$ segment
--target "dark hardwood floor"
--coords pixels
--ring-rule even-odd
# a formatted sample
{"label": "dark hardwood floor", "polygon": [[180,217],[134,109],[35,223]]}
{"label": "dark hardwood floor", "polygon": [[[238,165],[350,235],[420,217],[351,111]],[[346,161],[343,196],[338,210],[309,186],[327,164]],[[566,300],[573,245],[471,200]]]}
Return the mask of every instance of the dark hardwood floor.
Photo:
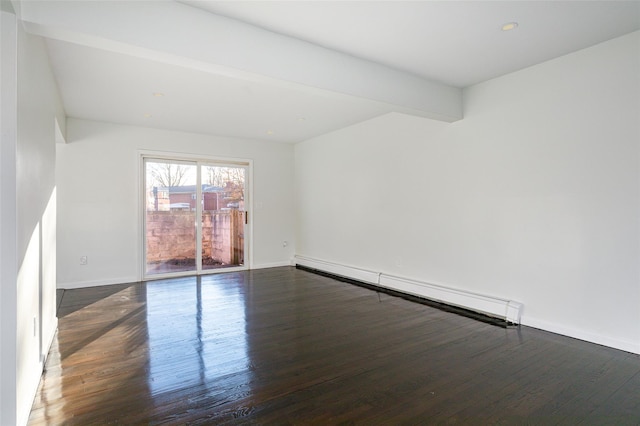
{"label": "dark hardwood floor", "polygon": [[640,356],[529,328],[503,328],[293,268],[280,268],[64,291],[59,307],[59,327],[30,417],[30,425],[161,424],[559,424],[640,424]]}

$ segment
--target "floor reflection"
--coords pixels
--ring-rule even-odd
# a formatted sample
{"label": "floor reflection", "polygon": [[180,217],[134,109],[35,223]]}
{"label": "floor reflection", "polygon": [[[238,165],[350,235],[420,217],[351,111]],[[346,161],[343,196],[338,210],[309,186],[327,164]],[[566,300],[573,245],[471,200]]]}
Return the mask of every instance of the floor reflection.
{"label": "floor reflection", "polygon": [[[142,284],[128,284],[64,291],[58,313],[58,331],[54,339],[31,413],[31,418],[40,418],[44,424],[79,424],[84,420],[74,422],[69,419],[84,419],[89,422],[105,417],[109,412],[104,403],[124,401],[133,393],[143,398],[150,393],[146,381],[142,382],[136,378],[146,376],[147,364],[146,292]],[[80,395],[80,398],[68,398],[67,395]]]}
{"label": "floor reflection", "polygon": [[230,286],[222,276],[208,276],[156,281],[147,285],[147,323],[149,342],[149,386],[152,396],[182,388],[200,385],[210,386],[220,382],[227,375],[250,374],[251,364],[248,352],[247,337],[245,330],[245,297],[242,286]]}
{"label": "floor reflection", "polygon": [[[376,292],[292,268],[285,267],[193,278],[176,279],[88,290],[68,290],[63,297],[57,337],[52,347],[30,417],[29,425],[84,425],[336,424],[465,423],[474,424],[525,424],[531,417],[545,423],[638,424],[639,356],[525,327],[521,330],[505,329],[388,295],[379,296]],[[559,417],[541,417],[539,413],[556,413]]]}
{"label": "floor reflection", "polygon": [[240,273],[200,277],[192,277],[96,288],[64,291],[59,312],[59,326],[32,410],[31,424],[101,424],[105,420],[135,424],[147,423],[151,418],[170,419],[177,414],[188,417],[194,407],[215,407],[226,401],[239,399],[251,394],[253,376],[246,331],[246,305],[244,281]]}

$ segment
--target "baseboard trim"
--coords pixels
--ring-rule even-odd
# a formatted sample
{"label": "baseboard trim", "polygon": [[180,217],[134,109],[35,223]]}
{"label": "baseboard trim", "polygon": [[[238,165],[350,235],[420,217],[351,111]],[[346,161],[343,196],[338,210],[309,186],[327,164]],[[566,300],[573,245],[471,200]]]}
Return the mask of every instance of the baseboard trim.
{"label": "baseboard trim", "polygon": [[287,261],[275,262],[252,265],[251,269],[265,269],[278,267],[291,266],[291,262],[292,261],[288,260]]}
{"label": "baseboard trim", "polygon": [[586,331],[560,325],[546,321],[533,318],[527,316],[523,316],[521,324],[527,326],[573,338],[595,344],[601,345],[628,352],[640,355],[640,343],[637,342],[615,339]]}
{"label": "baseboard trim", "polygon": [[491,317],[503,321],[508,325],[516,325],[520,323],[523,305],[519,302],[471,292],[444,286],[368,270],[303,256],[294,256],[295,264],[307,268],[316,270],[383,288],[396,292],[413,296],[464,310]]}
{"label": "baseboard trim", "polygon": [[379,284],[379,279],[380,273],[360,268],[307,257],[296,255],[293,261],[295,266],[300,265],[305,267],[330,273],[339,276],[359,281],[370,284]]}
{"label": "baseboard trim", "polygon": [[[510,323],[523,325],[632,353],[640,354],[640,342],[615,339],[581,330],[522,315],[523,305],[518,302],[478,294],[448,287],[372,271],[364,269],[311,258],[304,256],[296,256],[290,261],[269,263],[254,265],[252,269],[262,269],[286,266],[301,266],[343,278],[347,281],[357,284],[364,284],[374,289],[384,289],[400,296],[412,296],[429,301],[433,301],[436,306],[465,315],[470,312],[488,313],[503,318]],[[58,284],[58,289],[71,289],[138,282],[137,277],[125,277],[113,279],[92,281],[61,283]]]}
{"label": "baseboard trim", "polygon": [[511,300],[489,296],[467,291],[410,279],[385,274],[381,274],[379,285],[396,290],[412,294],[432,300],[442,302],[467,309],[498,318],[503,319],[508,323],[519,324],[521,319],[522,304]]}
{"label": "baseboard trim", "polygon": [[88,281],[83,281],[62,283],[58,283],[57,289],[62,289],[66,290],[73,289],[110,285],[130,283],[139,282],[140,280],[136,277],[125,277],[109,279],[102,280]]}

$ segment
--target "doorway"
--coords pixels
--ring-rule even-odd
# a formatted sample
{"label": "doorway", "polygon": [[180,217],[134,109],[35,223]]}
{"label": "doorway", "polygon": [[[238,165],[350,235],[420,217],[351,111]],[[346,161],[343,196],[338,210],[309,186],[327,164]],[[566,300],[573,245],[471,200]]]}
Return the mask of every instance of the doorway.
{"label": "doorway", "polygon": [[144,221],[143,231],[144,237],[144,278],[149,279],[216,272],[223,270],[246,269],[249,239],[247,233],[248,217],[247,208],[249,163],[233,163],[210,160],[196,160],[156,157],[143,157]]}

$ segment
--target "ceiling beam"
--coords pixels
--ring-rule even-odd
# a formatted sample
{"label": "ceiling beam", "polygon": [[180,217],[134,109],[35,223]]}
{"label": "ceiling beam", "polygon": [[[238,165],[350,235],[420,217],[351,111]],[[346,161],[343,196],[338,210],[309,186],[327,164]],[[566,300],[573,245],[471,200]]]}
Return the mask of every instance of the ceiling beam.
{"label": "ceiling beam", "polygon": [[41,36],[233,77],[257,81],[293,84],[305,90],[320,90],[334,92],[380,102],[393,106],[396,111],[449,122],[462,119],[462,89],[441,84],[401,71],[251,25],[172,1],[29,1],[22,4],[20,17],[27,31]]}

